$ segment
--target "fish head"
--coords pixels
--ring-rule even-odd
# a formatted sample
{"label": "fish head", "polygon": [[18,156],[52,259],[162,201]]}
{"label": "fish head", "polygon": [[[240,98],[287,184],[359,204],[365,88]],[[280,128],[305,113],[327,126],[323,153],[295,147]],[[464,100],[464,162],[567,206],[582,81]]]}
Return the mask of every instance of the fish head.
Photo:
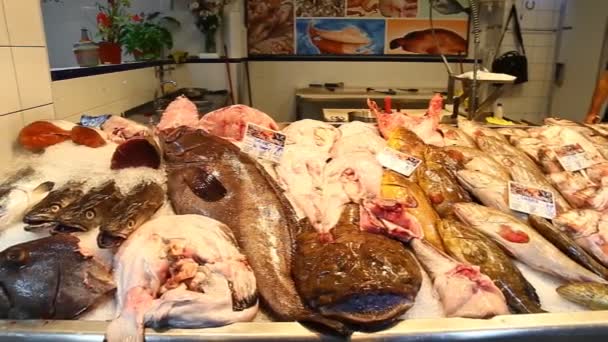
{"label": "fish head", "polygon": [[484,213],[481,209],[486,207],[473,203],[466,203],[462,202],[454,204],[454,214],[459,218],[465,222],[476,222],[485,221],[488,217],[484,217]]}
{"label": "fish head", "polygon": [[53,231],[58,232],[71,232],[80,231],[85,232],[97,228],[101,224],[104,213],[101,212],[101,208],[97,207],[94,203],[83,203],[81,206],[79,203],[75,203],[62,210],[56,219],[57,224]]}

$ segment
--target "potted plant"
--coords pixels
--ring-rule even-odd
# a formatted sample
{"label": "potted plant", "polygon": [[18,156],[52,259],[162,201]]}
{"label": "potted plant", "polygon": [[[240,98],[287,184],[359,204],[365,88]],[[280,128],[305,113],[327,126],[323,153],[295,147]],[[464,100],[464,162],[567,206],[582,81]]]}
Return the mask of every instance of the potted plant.
{"label": "potted plant", "polygon": [[217,43],[216,39],[217,33],[221,26],[223,15],[223,10],[227,3],[227,0],[192,0],[190,3],[189,8],[195,16],[196,24],[199,29],[205,36],[205,52],[213,54],[217,53]]}
{"label": "potted plant", "polygon": [[160,12],[153,12],[144,17],[144,14],[133,16],[129,22],[125,24],[121,32],[120,41],[123,45],[128,53],[132,54],[136,60],[145,60],[160,59],[163,48],[170,49],[173,47],[173,40],[172,35],[168,28],[169,25],[180,26],[180,22],[171,17],[165,16],[160,17]]}
{"label": "potted plant", "polygon": [[129,20],[129,16],[127,10],[130,6],[130,0],[107,0],[107,4],[96,3],[99,11],[96,17],[97,26],[98,30],[98,34],[101,38],[101,42],[98,43],[99,47],[99,55],[101,63],[121,64],[121,47],[119,42],[120,34],[124,24]]}

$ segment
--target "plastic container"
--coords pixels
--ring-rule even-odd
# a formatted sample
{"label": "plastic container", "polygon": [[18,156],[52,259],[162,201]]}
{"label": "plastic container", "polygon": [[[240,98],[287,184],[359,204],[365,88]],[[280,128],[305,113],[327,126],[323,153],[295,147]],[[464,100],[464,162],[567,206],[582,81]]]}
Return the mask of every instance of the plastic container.
{"label": "plastic container", "polygon": [[499,119],[503,119],[504,116],[503,107],[501,103],[497,103],[496,107],[494,111],[494,117]]}

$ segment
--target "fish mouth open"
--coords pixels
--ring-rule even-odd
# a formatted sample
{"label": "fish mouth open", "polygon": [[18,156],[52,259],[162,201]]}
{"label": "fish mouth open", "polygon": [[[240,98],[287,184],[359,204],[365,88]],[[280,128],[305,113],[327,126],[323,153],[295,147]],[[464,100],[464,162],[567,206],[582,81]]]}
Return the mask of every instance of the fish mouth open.
{"label": "fish mouth open", "polygon": [[37,222],[25,222],[28,223],[24,228],[25,231],[30,231],[51,230],[55,230],[58,224],[57,222],[50,221],[41,221]]}
{"label": "fish mouth open", "polygon": [[380,324],[384,325],[393,323],[401,315],[414,305],[414,299],[406,298],[401,294],[385,293],[367,293],[353,295],[333,305],[323,306],[319,307],[319,310],[324,316],[339,319],[345,320],[352,324],[364,324],[371,327],[376,324]]}
{"label": "fish mouth open", "polygon": [[108,249],[118,247],[126,240],[127,237],[116,234],[112,234],[108,232],[104,231],[100,231],[98,235],[97,240],[98,247],[104,249]]}
{"label": "fish mouth open", "polygon": [[73,222],[67,222],[63,221],[65,222],[55,222],[55,226],[53,228],[52,232],[55,233],[65,233],[84,232],[89,231],[89,229],[83,225],[79,223]]}

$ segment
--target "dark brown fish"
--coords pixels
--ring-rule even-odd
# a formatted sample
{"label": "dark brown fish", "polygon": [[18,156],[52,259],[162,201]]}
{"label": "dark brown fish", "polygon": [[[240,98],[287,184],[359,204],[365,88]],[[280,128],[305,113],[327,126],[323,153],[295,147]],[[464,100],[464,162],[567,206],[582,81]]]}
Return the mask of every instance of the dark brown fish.
{"label": "dark brown fish", "polygon": [[51,191],[44,199],[33,207],[24,217],[23,222],[27,224],[24,228],[25,230],[30,231],[42,229],[53,229],[57,224],[55,220],[63,209],[65,209],[67,206],[81,198],[84,194],[82,189],[83,183],[75,182],[69,182],[57,190]]}
{"label": "dark brown fish", "polygon": [[579,264],[603,278],[608,280],[608,269],[597,261],[594,257],[589,254],[571,238],[561,231],[546,219],[531,214],[528,219],[531,226],[546,239],[554,245],[561,251]]}
{"label": "dark brown fish", "polygon": [[413,305],[421,284],[421,274],[418,264],[408,250],[398,241],[381,235],[364,232],[359,229],[359,206],[355,204],[348,204],[343,212],[339,222],[332,231],[335,240],[331,244],[320,242],[316,231],[311,226],[297,236],[297,253],[295,261],[294,276],[299,292],[307,303],[322,314],[352,324],[363,325],[367,328],[372,328],[377,325],[383,326],[396,320]]}
{"label": "dark brown fish", "polygon": [[426,194],[436,212],[443,218],[451,216],[453,204],[460,202],[471,202],[470,194],[462,187],[454,176],[443,164],[446,159],[444,156],[445,152],[439,148],[428,145],[426,149],[424,161],[416,170],[418,184]]}
{"label": "dark brown fish", "polygon": [[452,218],[444,219],[439,231],[447,253],[459,261],[481,267],[480,271],[491,279],[504,295],[511,311],[515,313],[537,313],[546,312],[540,308],[540,300],[533,286],[528,282],[506,254],[495,242],[481,233]]}
{"label": "dark brown fish", "polygon": [[80,251],[78,238],[65,234],[59,234],[12,246],[0,253],[0,319],[72,319],[95,304],[103,297],[115,289],[110,272],[94,259],[83,255]]}
{"label": "dark brown fish", "polygon": [[431,29],[420,30],[410,32],[400,38],[393,39],[388,46],[393,50],[400,48],[405,51],[422,54],[432,54],[434,55],[442,53],[449,55],[457,55],[466,54],[467,50],[467,41],[457,33],[449,29],[435,28],[435,38],[433,38],[433,34]]}
{"label": "dark brown fish", "polygon": [[83,197],[67,206],[64,210],[61,211],[55,220],[57,224],[52,232],[64,232],[87,231],[100,227],[101,223],[111,214],[111,209],[122,197],[114,181],[110,181],[98,187],[89,190]]}
{"label": "dark brown fish", "polygon": [[112,217],[104,222],[100,227],[100,231],[97,240],[99,248],[109,248],[118,247],[132,233],[153,216],[156,211],[164,204],[165,193],[162,187],[153,182],[139,184],[132,190],[110,210]]}
{"label": "dark brown fish", "polygon": [[232,229],[242,250],[246,255],[256,276],[259,291],[263,302],[275,318],[281,321],[308,320],[317,320],[315,315],[305,306],[299,296],[292,278],[294,245],[294,235],[297,225],[295,214],[274,182],[258,163],[228,141],[200,130],[194,131],[185,127],[181,127],[163,136],[163,149],[168,171],[168,195],[176,214],[199,214],[221,221]]}

